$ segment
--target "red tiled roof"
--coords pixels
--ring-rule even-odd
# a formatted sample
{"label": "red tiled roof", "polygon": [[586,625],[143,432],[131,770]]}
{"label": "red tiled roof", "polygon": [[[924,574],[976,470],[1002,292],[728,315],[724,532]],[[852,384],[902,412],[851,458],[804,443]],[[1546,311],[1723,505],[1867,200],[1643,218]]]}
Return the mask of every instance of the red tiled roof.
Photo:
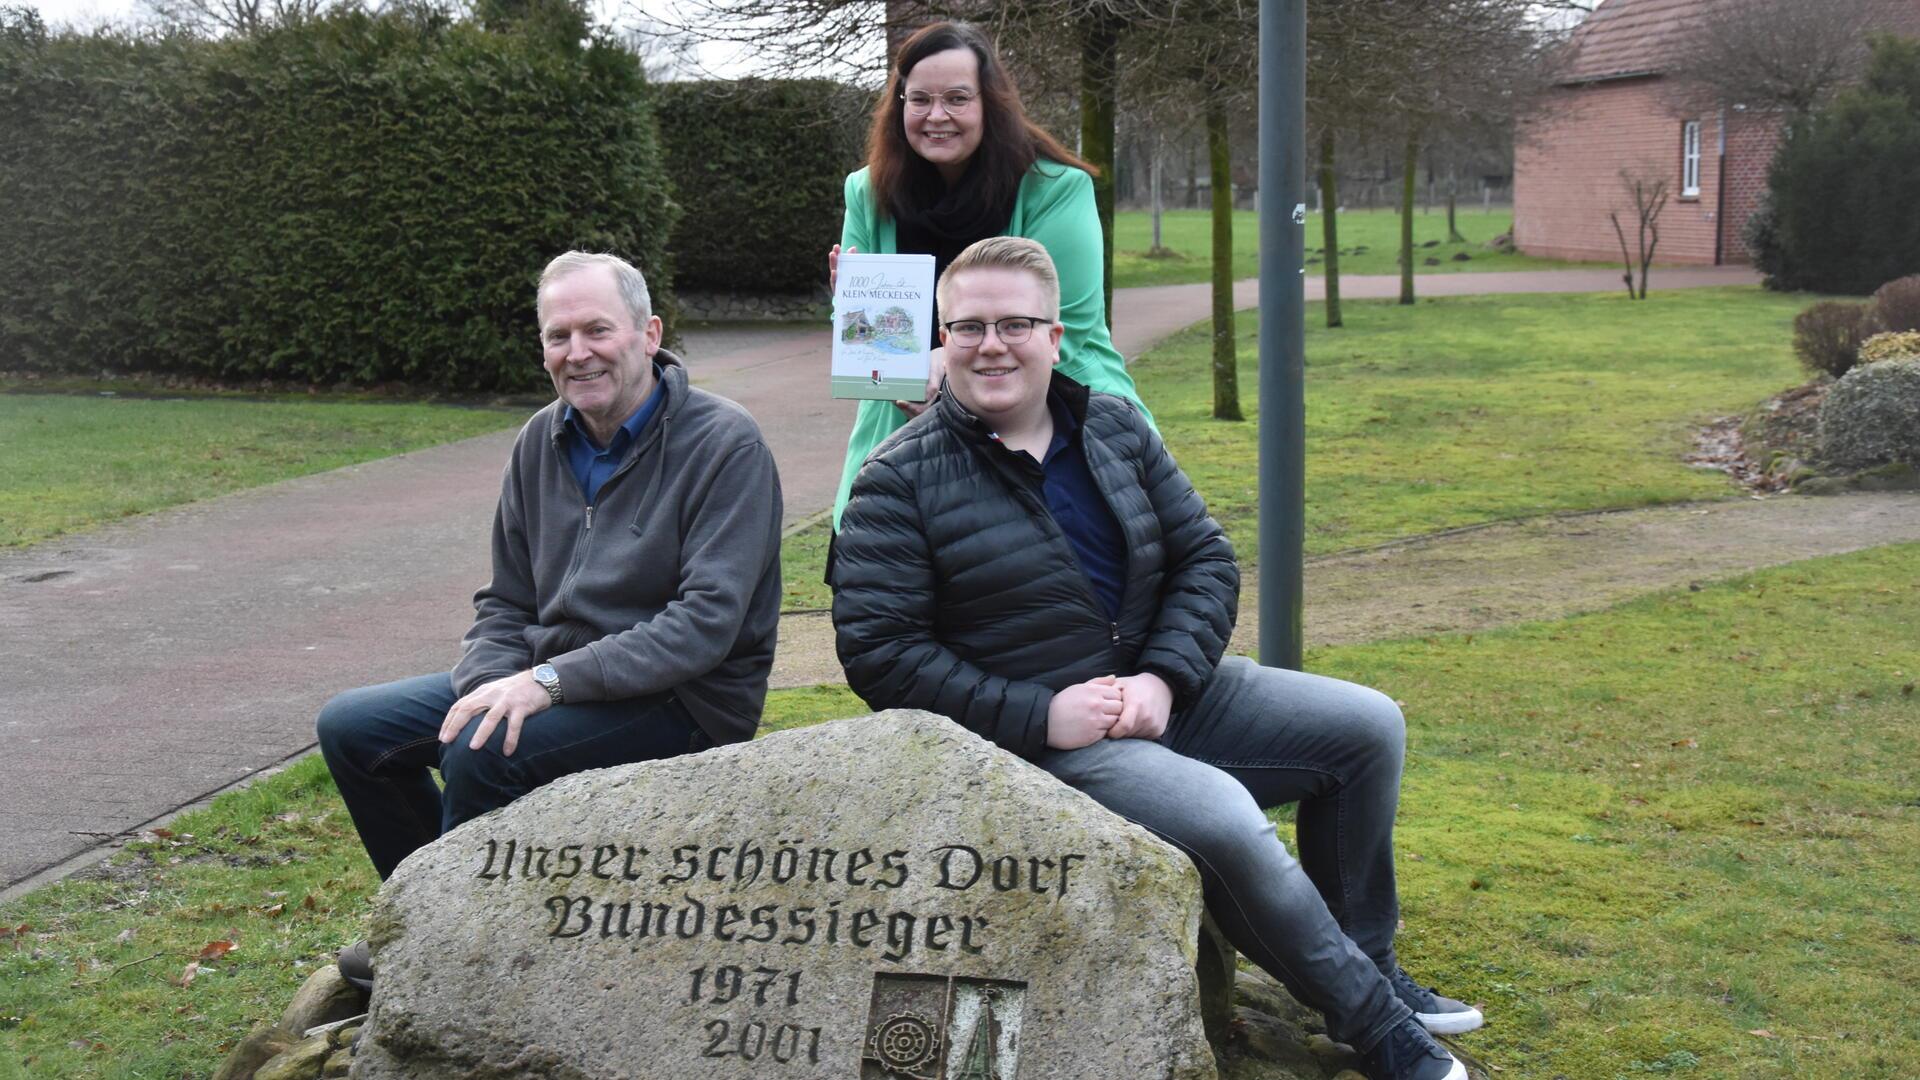
{"label": "red tiled roof", "polygon": [[[1660,73],[1682,43],[1690,24],[1722,4],[1741,4],[1745,0],[1603,0],[1573,34],[1568,46],[1573,52],[1562,81],[1570,83]],[[1920,34],[1920,0],[1882,0],[1871,18],[1871,25],[1905,34]],[[1802,0],[1813,5],[1820,0]]]}
{"label": "red tiled roof", "polygon": [[1563,78],[1568,82],[1582,82],[1629,75],[1658,73],[1671,51],[1679,45],[1687,23],[1712,5],[1712,0],[1604,0],[1575,31],[1569,44],[1573,54]]}

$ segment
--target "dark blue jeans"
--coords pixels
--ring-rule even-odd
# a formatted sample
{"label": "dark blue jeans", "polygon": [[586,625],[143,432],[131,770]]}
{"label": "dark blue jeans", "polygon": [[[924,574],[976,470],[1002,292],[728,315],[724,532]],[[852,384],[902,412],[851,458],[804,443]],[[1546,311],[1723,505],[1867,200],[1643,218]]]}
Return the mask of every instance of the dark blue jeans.
{"label": "dark blue jeans", "polygon": [[[456,699],[450,674],[441,673],[356,689],[336,696],[321,711],[317,723],[319,745],[365,847],[383,881],[407,855],[465,821],[495,809],[548,782],[579,771],[696,752],[714,745],[671,693],[624,701],[562,704],[536,713],[524,722],[514,755],[502,755],[507,724],[499,724],[479,751],[467,747],[483,716],[474,716],[458,739],[443,745],[438,740],[439,727]],[[445,791],[436,786],[428,770],[439,769]]]}
{"label": "dark blue jeans", "polygon": [[[1383,975],[1396,964],[1393,943],[1398,911],[1391,838],[1404,757],[1405,722],[1393,700],[1364,686],[1306,673],[1262,667],[1241,656],[1225,659],[1199,699],[1171,721],[1161,740],[1105,740],[1077,750],[1044,752],[1035,763],[1115,812],[1149,829],[1187,853],[1200,871],[1208,909],[1237,949],[1289,988],[1300,1001],[1326,1014],[1331,1036],[1365,1050],[1409,1014]],[[1298,801],[1297,861],[1280,841],[1262,808]]]}

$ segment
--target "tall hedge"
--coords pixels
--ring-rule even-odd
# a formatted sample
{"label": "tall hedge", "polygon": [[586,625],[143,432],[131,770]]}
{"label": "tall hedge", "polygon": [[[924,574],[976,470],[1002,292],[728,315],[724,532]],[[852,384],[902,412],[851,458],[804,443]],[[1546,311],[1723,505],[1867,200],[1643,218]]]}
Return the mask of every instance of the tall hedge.
{"label": "tall hedge", "polygon": [[1828,108],[1792,126],[1769,174],[1769,205],[1748,227],[1757,263],[1772,288],[1856,294],[1868,294],[1883,283],[1920,270],[1920,119],[1920,40],[1883,37],[1875,41],[1864,81],[1840,94]]}
{"label": "tall hedge", "polygon": [[683,82],[656,86],[661,136],[677,199],[684,211],[673,237],[677,281],[685,289],[752,292],[798,292],[825,285],[825,252],[839,237],[843,213],[842,196],[845,175],[862,164],[870,95],[827,80],[750,80],[741,82]]}
{"label": "tall hedge", "polygon": [[656,308],[672,307],[667,241],[674,215],[644,79],[630,54],[600,42],[577,48],[435,19],[347,12],[256,36],[210,41],[181,37],[51,36],[16,16],[0,35],[0,207],[9,221],[0,254],[0,365],[83,373],[109,368],[321,383],[401,381],[462,391],[539,386],[532,289],[544,260],[571,246],[615,251],[636,261],[656,284]]}

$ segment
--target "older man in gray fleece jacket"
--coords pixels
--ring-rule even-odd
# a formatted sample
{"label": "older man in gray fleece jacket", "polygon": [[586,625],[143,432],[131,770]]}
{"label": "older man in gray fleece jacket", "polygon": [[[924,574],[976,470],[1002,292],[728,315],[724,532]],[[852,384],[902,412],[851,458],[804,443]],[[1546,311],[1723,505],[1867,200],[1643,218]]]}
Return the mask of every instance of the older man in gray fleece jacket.
{"label": "older man in gray fleece jacket", "polygon": [[[541,277],[537,303],[544,362],[558,396],[522,429],[507,464],[492,533],[492,580],[475,595],[476,616],[454,671],[349,691],[331,700],[318,717],[319,744],[374,865],[384,880],[410,852],[455,826],[572,771],[677,755],[751,738],[758,724],[773,658],[779,604],[781,495],[773,459],[753,419],[739,405],[689,386],[685,367],[664,348],[641,273],[618,257],[574,252],[553,259]],[[342,956],[342,972],[365,982],[364,950]]]}

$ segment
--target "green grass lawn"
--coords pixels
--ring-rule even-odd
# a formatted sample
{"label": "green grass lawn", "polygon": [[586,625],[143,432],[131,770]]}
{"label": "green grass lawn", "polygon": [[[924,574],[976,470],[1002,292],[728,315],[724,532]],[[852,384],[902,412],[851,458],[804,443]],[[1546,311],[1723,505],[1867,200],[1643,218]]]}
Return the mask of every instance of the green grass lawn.
{"label": "green grass lawn", "polygon": [[[1665,593],[1583,617],[1498,631],[1315,650],[1309,668],[1382,687],[1405,703],[1411,742],[1398,836],[1404,960],[1414,973],[1486,1008],[1490,1025],[1461,1043],[1508,1076],[1629,1079],[1637,1076],[1906,1078],[1920,1073],[1920,1022],[1912,1017],[1920,898],[1920,727],[1913,724],[1920,662],[1920,546],[1908,545],[1789,565],[1718,585]],[[251,1026],[276,1019],[300,979],[357,935],[374,880],[320,762],[314,759],[174,822],[170,834],[130,846],[110,871],[67,880],[0,907],[0,1076],[204,1077]],[[865,711],[844,687],[774,692],[765,727],[771,731]],[[192,957],[218,940],[239,946],[177,986]]]}
{"label": "green grass lawn", "polygon": [[[1171,258],[1148,258],[1152,242],[1151,217],[1147,211],[1128,211],[1115,215],[1115,287],[1193,283],[1211,280],[1211,214],[1203,210],[1166,211],[1162,220],[1162,244],[1177,254]],[[1444,210],[1414,214],[1416,273],[1563,268],[1590,265],[1489,251],[1484,243],[1513,227],[1511,209],[1496,209],[1489,213],[1462,207],[1455,220],[1466,242],[1448,242]],[[1361,275],[1398,274],[1399,216],[1392,210],[1347,210],[1338,216],[1341,273]],[[1250,278],[1258,275],[1258,216],[1252,211],[1234,212],[1234,278]],[[1324,242],[1320,214],[1308,214],[1305,239],[1308,274],[1324,273]],[[1472,257],[1467,261],[1453,260],[1460,252]],[[1427,257],[1439,259],[1438,265],[1426,265]]]}
{"label": "green grass lawn", "polygon": [[[1307,329],[1307,550],[1319,554],[1476,523],[1556,512],[1641,506],[1738,494],[1722,474],[1686,468],[1681,461],[1698,420],[1747,410],[1768,395],[1804,379],[1790,351],[1791,319],[1809,298],[1732,288],[1658,293],[1637,304],[1615,294],[1503,296],[1437,299],[1406,308],[1389,302],[1348,302],[1344,328],[1325,329],[1319,305],[1309,305]],[[1210,330],[1200,323],[1136,359],[1131,369],[1173,452],[1249,564],[1255,554],[1257,405],[1257,317],[1244,311],[1238,318],[1241,399],[1249,419],[1236,424],[1211,419]],[[783,551],[788,607],[826,607],[831,600],[822,580],[826,530],[791,538]]]}
{"label": "green grass lawn", "polygon": [[[1557,512],[1640,506],[1736,494],[1723,475],[1682,465],[1696,422],[1746,410],[1771,393],[1804,380],[1789,347],[1791,320],[1808,298],[1733,288],[1659,293],[1638,304],[1612,294],[1446,298],[1404,308],[1386,301],[1348,304],[1345,328],[1327,330],[1310,307],[1307,334],[1307,550],[1314,555],[1481,522]],[[1243,311],[1237,324],[1244,423],[1211,420],[1210,342],[1204,326],[1187,330],[1136,361],[1133,372],[1171,448],[1247,560],[1254,552],[1258,478],[1248,465],[1257,455],[1257,318]]]}
{"label": "green grass lawn", "polygon": [[28,544],[96,524],[246,488],[464,438],[522,423],[529,411],[410,403],[208,397],[165,398],[0,392],[0,446],[5,448],[7,469],[0,471],[0,547]]}
{"label": "green grass lawn", "polygon": [[[1558,511],[1641,505],[1732,494],[1722,477],[1679,465],[1693,421],[1740,410],[1799,378],[1788,348],[1791,318],[1806,298],[1730,289],[1660,293],[1639,304],[1614,294],[1448,298],[1408,308],[1381,302],[1349,302],[1347,327],[1329,332],[1311,306],[1308,323],[1308,550],[1321,553],[1472,523]],[[381,402],[115,396],[0,393],[0,440],[11,466],[0,478],[0,545],[20,545],[121,517],[514,425],[526,411]],[[1206,330],[1197,326],[1136,360],[1133,371],[1179,457],[1247,559],[1252,556],[1256,480],[1243,463],[1252,459],[1256,425],[1211,421]],[[825,608],[825,528],[815,528],[784,544],[786,609]],[[1250,410],[1257,396],[1257,320],[1241,313],[1242,395]]]}

